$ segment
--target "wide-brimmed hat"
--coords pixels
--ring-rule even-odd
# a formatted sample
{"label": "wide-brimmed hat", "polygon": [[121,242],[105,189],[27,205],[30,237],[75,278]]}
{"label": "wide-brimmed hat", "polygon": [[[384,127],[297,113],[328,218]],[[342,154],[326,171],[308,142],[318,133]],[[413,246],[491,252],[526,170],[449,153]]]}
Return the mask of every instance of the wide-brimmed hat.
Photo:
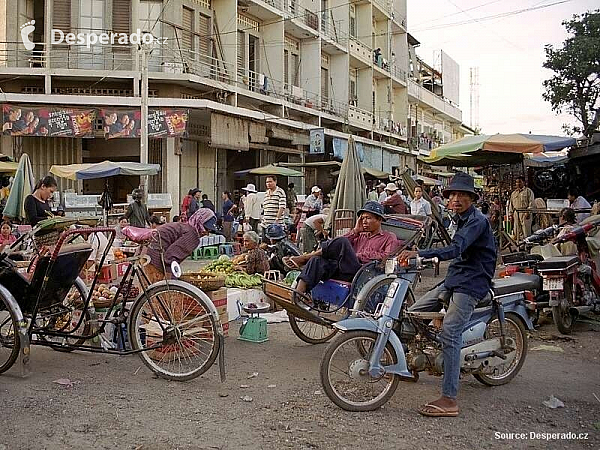
{"label": "wide-brimmed hat", "polygon": [[319,192],[322,190],[317,186],[313,186],[311,189],[311,193]]}
{"label": "wide-brimmed hat", "polygon": [[378,216],[385,220],[384,212],[384,208],[383,207],[379,202],[371,200],[366,202],[362,209],[358,210],[357,214],[359,217],[362,213],[367,212]]}
{"label": "wide-brimmed hat", "polygon": [[257,193],[255,185],[251,183],[250,183],[245,187],[241,189],[250,192]]}
{"label": "wide-brimmed hat", "polygon": [[477,200],[480,196],[475,192],[474,183],[474,178],[466,173],[462,172],[457,172],[453,178],[448,186],[444,189],[442,193],[444,198],[449,198],[450,192],[455,191],[467,192],[471,194]]}
{"label": "wide-brimmed hat", "polygon": [[394,183],[388,183],[385,188],[385,190],[393,191],[397,191],[398,189],[397,185]]}
{"label": "wide-brimmed hat", "polygon": [[375,187],[381,188],[385,188],[386,186],[386,184],[382,182],[380,183]]}

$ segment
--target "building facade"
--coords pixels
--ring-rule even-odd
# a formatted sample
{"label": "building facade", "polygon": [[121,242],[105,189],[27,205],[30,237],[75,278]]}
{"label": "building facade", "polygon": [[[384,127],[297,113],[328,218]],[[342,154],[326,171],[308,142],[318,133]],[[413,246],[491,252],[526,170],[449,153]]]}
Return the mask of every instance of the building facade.
{"label": "building facade", "polygon": [[[417,155],[426,155],[432,147],[461,136],[462,111],[444,96],[442,75],[416,56],[417,41],[407,31],[406,0],[371,0],[351,2],[338,0],[6,0],[6,11],[0,11],[0,84],[3,104],[42,106],[116,108],[135,111],[141,108],[145,72],[148,79],[148,107],[153,108],[178,108],[190,110],[186,136],[150,139],[147,147],[141,148],[139,139],[104,139],[102,120],[96,119],[93,138],[41,137],[2,135],[1,153],[17,157],[24,152],[30,155],[37,178],[47,173],[51,165],[114,160],[159,163],[164,170],[149,181],[149,192],[170,192],[175,205],[189,189],[198,186],[215,199],[221,191],[239,189],[249,181],[263,182],[248,178],[243,170],[276,162],[308,163],[344,157],[339,151],[351,134],[362,147],[363,165],[388,172],[407,166],[417,170]],[[102,191],[103,180],[79,182],[60,180],[60,188],[93,194]],[[323,169],[306,167],[304,179],[293,180],[303,191],[304,185],[325,184]],[[140,181],[134,178],[115,184],[113,196],[120,200]],[[310,153],[310,130],[323,130],[322,153]],[[143,40],[151,35],[153,43]]]}

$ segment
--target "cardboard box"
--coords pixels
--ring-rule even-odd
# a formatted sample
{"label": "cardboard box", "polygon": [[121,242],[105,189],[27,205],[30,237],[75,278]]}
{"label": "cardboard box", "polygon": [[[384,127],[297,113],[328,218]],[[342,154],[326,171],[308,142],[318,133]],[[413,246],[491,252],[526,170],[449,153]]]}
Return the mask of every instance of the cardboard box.
{"label": "cardboard box", "polygon": [[238,303],[244,304],[248,302],[246,301],[247,295],[247,290],[240,289],[236,288],[227,288],[227,301],[228,317],[230,322],[236,319],[240,316],[240,311],[238,307]]}

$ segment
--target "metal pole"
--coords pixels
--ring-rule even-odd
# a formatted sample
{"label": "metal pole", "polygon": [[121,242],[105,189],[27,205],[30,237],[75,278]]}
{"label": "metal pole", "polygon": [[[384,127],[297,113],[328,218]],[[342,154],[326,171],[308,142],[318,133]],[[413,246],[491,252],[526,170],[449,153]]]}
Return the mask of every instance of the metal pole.
{"label": "metal pole", "polygon": [[[141,61],[141,113],[140,138],[140,161],[143,165],[148,163],[148,83],[148,49],[142,44]],[[144,198],[147,198],[148,190],[148,176],[145,175],[140,177],[140,186],[144,193]]]}

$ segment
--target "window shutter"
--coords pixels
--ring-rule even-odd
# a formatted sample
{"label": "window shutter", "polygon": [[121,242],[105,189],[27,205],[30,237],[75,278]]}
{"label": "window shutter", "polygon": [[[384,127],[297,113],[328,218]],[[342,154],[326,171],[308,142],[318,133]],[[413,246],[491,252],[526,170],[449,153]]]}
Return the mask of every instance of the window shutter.
{"label": "window shutter", "polygon": [[[112,29],[114,33],[121,33],[130,34],[131,14],[131,2],[128,0],[113,0],[113,18]],[[54,2],[56,6],[57,2]]]}
{"label": "window shutter", "polygon": [[71,0],[55,0],[53,3],[53,15],[52,19],[53,23],[53,28],[62,30],[65,34],[71,32]]}
{"label": "window shutter", "polygon": [[289,52],[286,48],[286,50],[284,50],[284,82],[287,86],[288,85],[290,84],[289,73]]}
{"label": "window shutter", "polygon": [[194,11],[187,7],[183,7],[182,22],[181,42],[181,46],[183,50],[193,51],[194,49],[193,41],[194,23]]}
{"label": "window shutter", "polygon": [[321,68],[321,93],[322,105],[327,107],[328,103],[328,70],[324,68]]}
{"label": "window shutter", "polygon": [[245,60],[245,33],[241,31],[238,32],[237,53],[237,61],[238,73],[242,76],[246,76],[245,67],[246,69]]}
{"label": "window shutter", "polygon": [[199,16],[197,31],[200,36],[199,39],[199,53],[202,55],[211,56],[210,48],[211,42],[210,36],[212,35],[210,28],[210,17],[205,16],[201,14]]}

